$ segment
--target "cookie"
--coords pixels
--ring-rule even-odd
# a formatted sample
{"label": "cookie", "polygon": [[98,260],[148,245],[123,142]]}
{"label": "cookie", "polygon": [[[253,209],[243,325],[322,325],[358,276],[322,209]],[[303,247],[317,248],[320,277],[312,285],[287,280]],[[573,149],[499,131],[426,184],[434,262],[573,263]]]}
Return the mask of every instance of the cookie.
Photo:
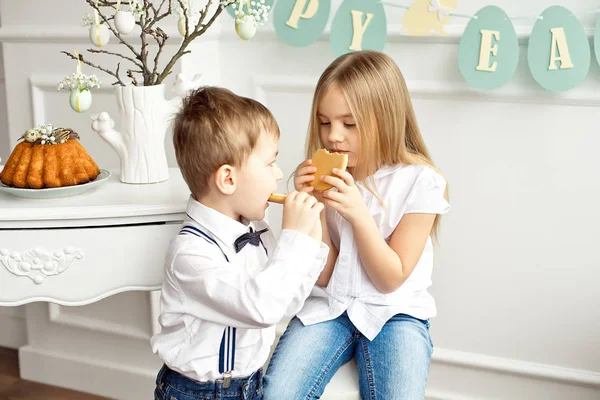
{"label": "cookie", "polygon": [[330,153],[325,149],[319,149],[314,154],[312,158],[312,166],[316,167],[318,171],[314,172],[315,180],[309,183],[317,191],[324,191],[329,189],[333,186],[321,181],[319,177],[328,175],[330,176],[339,177],[333,173],[333,169],[336,168],[342,170],[346,170],[348,161],[348,155],[343,153]]}
{"label": "cookie", "polygon": [[270,196],[268,199],[269,202],[273,202],[275,203],[282,204],[285,202],[286,196],[287,195],[278,194],[274,193],[270,195]]}

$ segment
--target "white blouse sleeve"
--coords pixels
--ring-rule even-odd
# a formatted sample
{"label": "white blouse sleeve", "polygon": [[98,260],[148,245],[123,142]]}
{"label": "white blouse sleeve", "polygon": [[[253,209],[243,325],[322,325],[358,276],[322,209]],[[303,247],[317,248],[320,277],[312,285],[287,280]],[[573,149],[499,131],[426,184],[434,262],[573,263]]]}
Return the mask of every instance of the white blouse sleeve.
{"label": "white blouse sleeve", "polygon": [[410,213],[445,214],[452,208],[444,196],[446,185],[446,181],[442,176],[430,167],[424,167],[417,178],[408,198],[405,214]]}

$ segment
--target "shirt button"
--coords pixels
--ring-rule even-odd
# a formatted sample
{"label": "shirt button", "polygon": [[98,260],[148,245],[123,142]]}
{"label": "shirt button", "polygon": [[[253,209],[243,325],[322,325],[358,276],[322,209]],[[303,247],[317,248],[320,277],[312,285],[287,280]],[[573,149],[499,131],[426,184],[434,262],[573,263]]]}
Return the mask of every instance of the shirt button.
{"label": "shirt button", "polygon": [[342,255],[340,259],[342,260],[340,261],[346,262],[348,260],[348,256],[346,255]]}

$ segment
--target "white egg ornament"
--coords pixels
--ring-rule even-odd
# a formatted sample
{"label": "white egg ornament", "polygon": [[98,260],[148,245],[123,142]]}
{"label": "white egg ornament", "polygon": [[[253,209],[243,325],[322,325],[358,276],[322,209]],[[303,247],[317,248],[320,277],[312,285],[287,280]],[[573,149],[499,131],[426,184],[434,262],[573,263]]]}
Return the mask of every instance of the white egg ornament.
{"label": "white egg ornament", "polygon": [[236,32],[242,40],[248,40],[252,39],[255,35],[257,30],[257,24],[255,18],[251,15],[247,15],[239,22],[236,21],[235,26]]}
{"label": "white egg ornament", "polygon": [[133,14],[129,11],[122,11],[120,10],[115,13],[114,18],[114,24],[117,31],[121,34],[126,35],[130,34],[133,30],[135,26],[135,18]]}
{"label": "white egg ornament", "polygon": [[90,107],[92,103],[92,95],[90,89],[84,89],[80,91],[79,89],[75,89],[71,91],[69,99],[70,105],[73,110],[80,113],[87,111]]}
{"label": "white egg ornament", "polygon": [[107,26],[103,24],[95,24],[90,27],[89,38],[92,43],[93,44],[98,47],[102,47],[106,45],[109,41],[110,37],[110,32]]}
{"label": "white egg ornament", "polygon": [[[183,16],[179,18],[178,25],[178,30],[181,36],[185,38],[185,17]],[[195,27],[194,22],[189,16],[188,19],[188,34],[191,34],[194,30]]]}

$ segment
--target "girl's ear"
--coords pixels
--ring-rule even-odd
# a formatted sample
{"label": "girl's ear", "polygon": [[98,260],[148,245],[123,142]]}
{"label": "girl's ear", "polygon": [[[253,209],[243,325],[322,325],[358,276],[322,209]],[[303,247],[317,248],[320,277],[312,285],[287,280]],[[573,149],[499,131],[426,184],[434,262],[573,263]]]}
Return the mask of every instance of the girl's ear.
{"label": "girl's ear", "polygon": [[235,192],[237,183],[236,170],[235,168],[227,164],[225,164],[218,169],[214,175],[214,182],[218,190],[223,194],[227,195],[231,195]]}

